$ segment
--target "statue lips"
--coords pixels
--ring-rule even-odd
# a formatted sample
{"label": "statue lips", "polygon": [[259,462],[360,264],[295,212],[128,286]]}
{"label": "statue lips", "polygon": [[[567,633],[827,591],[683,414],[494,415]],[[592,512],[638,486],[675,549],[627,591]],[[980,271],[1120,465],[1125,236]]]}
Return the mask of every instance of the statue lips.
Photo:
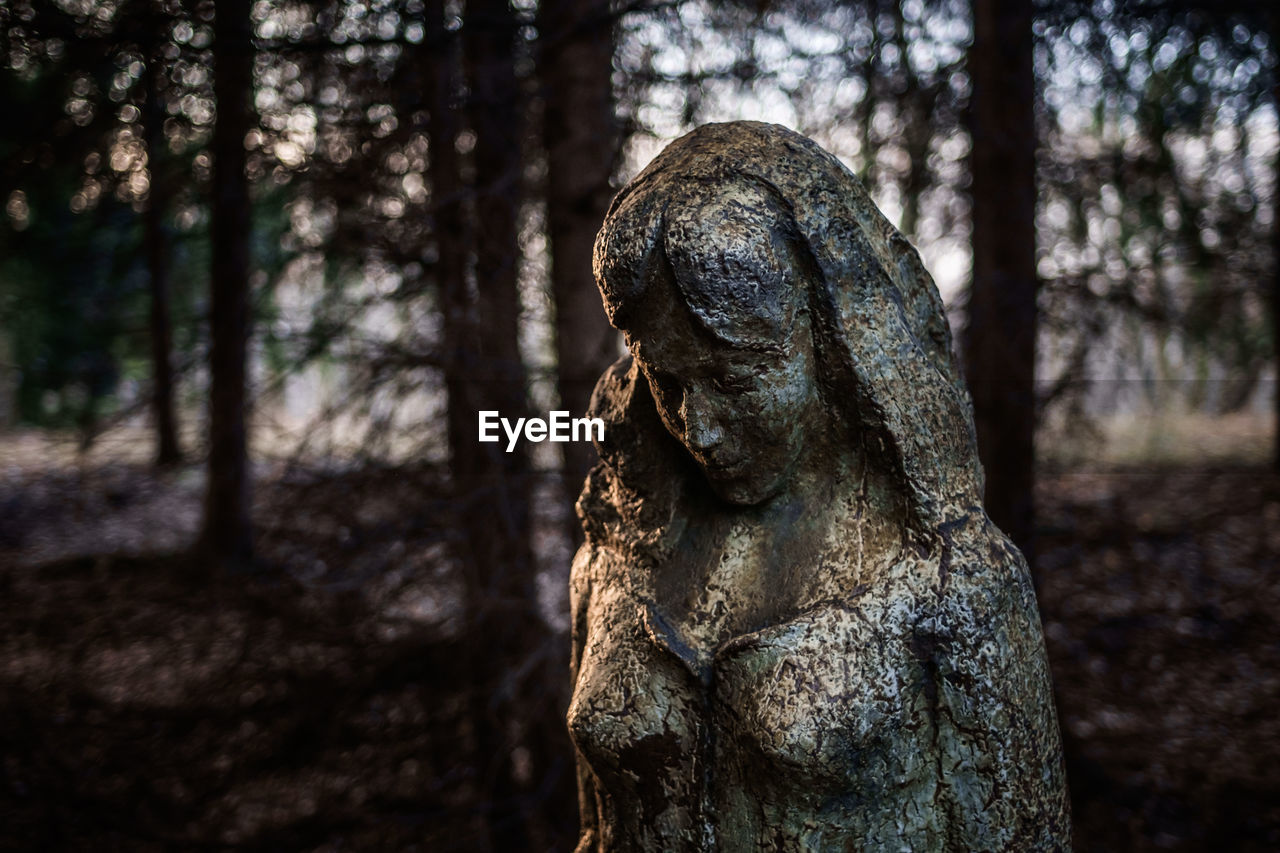
{"label": "statue lips", "polygon": [[695,455],[694,458],[708,475],[732,475],[742,467],[743,460],[739,458],[727,460],[719,457],[706,457]]}

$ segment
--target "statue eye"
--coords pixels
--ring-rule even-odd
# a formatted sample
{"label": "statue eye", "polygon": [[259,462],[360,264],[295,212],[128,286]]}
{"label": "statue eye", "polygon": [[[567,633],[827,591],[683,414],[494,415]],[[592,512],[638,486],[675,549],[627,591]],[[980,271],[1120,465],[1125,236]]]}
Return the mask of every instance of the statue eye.
{"label": "statue eye", "polygon": [[714,379],[713,384],[716,389],[722,393],[743,393],[751,391],[754,387],[754,383],[751,377],[729,373],[726,373]]}
{"label": "statue eye", "polygon": [[650,374],[656,397],[658,397],[660,403],[667,404],[674,400],[677,404],[683,395],[683,389],[679,382],[673,375],[656,371]]}

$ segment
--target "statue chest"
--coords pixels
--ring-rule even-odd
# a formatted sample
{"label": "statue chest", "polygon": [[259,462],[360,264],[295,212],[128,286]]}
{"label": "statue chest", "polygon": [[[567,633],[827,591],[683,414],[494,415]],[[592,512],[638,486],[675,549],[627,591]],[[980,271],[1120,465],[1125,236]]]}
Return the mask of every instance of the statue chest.
{"label": "statue chest", "polygon": [[875,847],[867,834],[885,822],[874,817],[891,804],[897,809],[917,791],[923,803],[932,797],[935,774],[928,666],[920,661],[911,638],[915,615],[910,601],[861,589],[845,600],[817,605],[779,624],[708,647],[667,618],[660,606],[624,591],[595,595],[587,612],[588,631],[568,720],[574,740],[597,780],[600,806],[618,819],[605,825],[626,828],[605,850],[809,848],[851,843]]}

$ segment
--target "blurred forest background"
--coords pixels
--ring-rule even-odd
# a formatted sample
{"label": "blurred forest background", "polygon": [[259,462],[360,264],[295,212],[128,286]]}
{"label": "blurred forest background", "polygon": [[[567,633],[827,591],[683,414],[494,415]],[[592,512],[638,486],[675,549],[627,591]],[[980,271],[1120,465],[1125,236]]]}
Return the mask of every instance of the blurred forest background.
{"label": "blurred forest background", "polygon": [[591,244],[613,193],[670,140],[702,122],[746,118],[780,122],[816,139],[860,175],[886,214],[916,244],[945,296],[974,397],[992,516],[1032,557],[1054,672],[1080,850],[1280,850],[1280,495],[1277,375],[1280,226],[1280,16],[1264,0],[841,0],[318,0],[4,0],[0,8],[0,586],[0,850],[571,850],[577,836],[571,750],[562,721],[567,699],[567,570],[578,533],[571,505],[594,452],[579,445],[526,445],[510,455],[476,441],[476,411],[583,413],[596,377],[619,353],[591,277]]}

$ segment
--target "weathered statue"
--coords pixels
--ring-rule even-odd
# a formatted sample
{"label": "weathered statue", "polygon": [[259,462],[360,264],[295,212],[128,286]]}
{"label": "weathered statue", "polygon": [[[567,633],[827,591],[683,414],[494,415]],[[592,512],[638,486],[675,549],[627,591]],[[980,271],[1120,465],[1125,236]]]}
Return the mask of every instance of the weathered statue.
{"label": "weathered statue", "polygon": [[601,457],[578,503],[587,535],[572,570],[574,693],[568,721],[579,755],[583,851],[925,850],[1006,851],[1066,849],[1069,831],[1059,738],[1036,603],[1023,557],[984,514],[970,403],[956,367],[939,296],[913,248],[882,216],[852,174],[816,144],[779,126],[740,122],[705,126],[672,144],[616,197],[596,243],[595,271],[610,320],[625,332],[630,352],[601,378],[592,406],[606,424]]}

